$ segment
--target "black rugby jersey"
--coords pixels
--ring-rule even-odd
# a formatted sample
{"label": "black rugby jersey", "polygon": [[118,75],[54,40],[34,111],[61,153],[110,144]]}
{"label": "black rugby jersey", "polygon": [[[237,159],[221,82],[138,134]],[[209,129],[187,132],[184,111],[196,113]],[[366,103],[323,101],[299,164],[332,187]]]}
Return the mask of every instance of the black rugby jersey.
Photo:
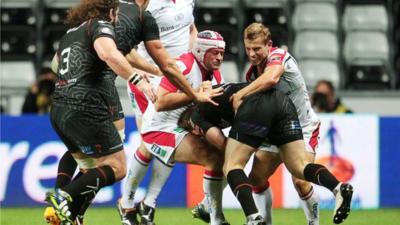
{"label": "black rugby jersey", "polygon": [[212,99],[220,105],[216,106],[208,103],[198,103],[198,104],[191,117],[192,121],[196,124],[200,125],[203,130],[205,131],[211,127],[216,126],[222,129],[229,127],[232,123],[234,119],[234,112],[232,104],[229,100],[232,95],[241,89],[247,86],[250,83],[228,83],[226,84],[213,86],[213,88],[222,86],[224,89],[223,94]]}
{"label": "black rugby jersey", "polygon": [[65,35],[61,39],[59,48],[57,52],[59,59],[59,63],[57,75],[56,87],[53,99],[53,104],[65,106],[65,107],[81,111],[89,111],[96,115],[109,115],[109,108],[106,99],[110,97],[110,90],[115,87],[113,82],[105,77],[102,73],[107,67],[106,63],[99,58],[93,46],[95,40],[100,37],[106,37],[115,39],[115,34],[113,25],[107,21],[95,19],[91,19],[81,24],[80,26],[69,29]]}
{"label": "black rugby jersey", "polygon": [[[143,41],[158,40],[160,39],[158,26],[153,16],[147,11],[141,11],[139,6],[133,1],[129,1],[119,0],[119,8],[118,19],[115,25],[116,41],[117,47],[122,53],[124,55],[128,54],[133,48],[137,48],[138,44]],[[104,71],[107,76],[111,79],[115,79],[116,75],[110,68]]]}

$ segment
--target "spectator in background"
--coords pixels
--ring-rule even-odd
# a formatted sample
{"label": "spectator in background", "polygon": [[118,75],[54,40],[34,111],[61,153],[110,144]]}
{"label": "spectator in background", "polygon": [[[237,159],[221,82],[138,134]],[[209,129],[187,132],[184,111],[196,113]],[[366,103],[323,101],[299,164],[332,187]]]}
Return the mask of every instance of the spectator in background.
{"label": "spectator in background", "polygon": [[320,80],[316,85],[314,91],[314,93],[312,99],[313,107],[317,112],[336,113],[352,113],[352,110],[351,110],[341,103],[341,100],[335,94],[335,89],[331,81],[325,80]]}
{"label": "spectator in background", "polygon": [[47,67],[43,67],[40,71],[36,82],[32,85],[27,94],[22,108],[22,113],[45,113],[49,112],[50,107],[51,103],[51,96],[54,91],[54,88],[56,76],[51,69]]}

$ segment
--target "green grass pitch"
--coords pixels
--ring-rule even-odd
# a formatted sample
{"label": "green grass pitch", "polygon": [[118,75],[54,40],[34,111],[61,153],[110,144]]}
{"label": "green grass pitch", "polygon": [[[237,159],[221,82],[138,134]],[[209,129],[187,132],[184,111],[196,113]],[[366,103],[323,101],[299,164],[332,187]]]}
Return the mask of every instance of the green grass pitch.
{"label": "green grass pitch", "polygon": [[[400,208],[395,209],[363,210],[353,210],[348,218],[342,225],[400,225]],[[43,219],[43,208],[1,208],[0,210],[1,225],[46,225]],[[156,218],[155,223],[158,225],[205,225],[205,223],[191,217],[190,209],[182,208],[161,208],[156,210]],[[85,225],[120,225],[119,218],[116,208],[90,208],[85,218]],[[273,219],[274,225],[306,225],[306,223],[302,209],[273,209]],[[231,225],[242,225],[245,219],[243,213],[239,210],[224,210],[225,214]],[[329,225],[333,224],[330,210],[322,210],[320,217],[320,225]]]}

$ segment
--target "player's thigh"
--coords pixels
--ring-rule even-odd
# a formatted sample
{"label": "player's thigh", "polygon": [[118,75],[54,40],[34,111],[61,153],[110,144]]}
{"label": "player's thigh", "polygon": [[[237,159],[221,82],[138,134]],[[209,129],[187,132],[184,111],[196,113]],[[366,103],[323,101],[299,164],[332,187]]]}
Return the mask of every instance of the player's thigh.
{"label": "player's thigh", "polygon": [[303,178],[303,170],[307,163],[307,154],[305,148],[304,141],[302,140],[296,140],[298,141],[293,141],[280,146],[279,145],[281,158],[287,168],[291,174],[298,178]]}
{"label": "player's thigh", "polygon": [[125,129],[125,118],[119,118],[121,119],[114,120],[113,123],[116,128],[118,131],[121,130]]}
{"label": "player's thigh", "polygon": [[144,144],[143,140],[141,140],[140,144],[137,150],[138,151],[144,156],[149,159],[153,158],[153,155],[151,153],[146,147],[145,142]]}
{"label": "player's thigh", "polygon": [[192,134],[188,133],[183,139],[177,147],[174,153],[174,160],[178,162],[182,162],[192,164],[196,164],[205,166],[211,162],[217,160],[221,160],[219,151],[208,144],[202,139]]}
{"label": "player's thigh", "polygon": [[238,141],[232,138],[228,138],[226,147],[225,152],[225,160],[224,171],[227,172],[234,169],[243,169],[253,153],[254,153],[255,149],[251,146]]}

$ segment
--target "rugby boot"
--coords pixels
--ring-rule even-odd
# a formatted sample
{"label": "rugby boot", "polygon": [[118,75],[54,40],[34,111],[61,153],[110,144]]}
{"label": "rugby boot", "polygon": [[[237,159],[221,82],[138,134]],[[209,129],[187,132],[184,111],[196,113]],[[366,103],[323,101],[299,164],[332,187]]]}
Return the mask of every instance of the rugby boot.
{"label": "rugby boot", "polygon": [[71,215],[70,206],[72,202],[72,198],[69,194],[65,192],[60,189],[56,189],[55,191],[50,191],[46,193],[46,199],[45,199],[53,208],[54,209],[57,216],[60,220],[61,221],[60,225],[74,225],[74,221],[72,220]]}
{"label": "rugby boot", "polygon": [[193,217],[201,220],[205,222],[205,223],[209,223],[210,221],[210,216],[205,205],[201,203],[199,203],[193,208],[191,212]]}
{"label": "rugby boot", "polygon": [[128,210],[123,208],[121,204],[121,199],[118,199],[117,204],[117,209],[121,219],[121,224],[124,225],[138,225],[137,212],[135,208],[134,209],[130,209]]}
{"label": "rugby boot", "polygon": [[220,224],[223,225],[229,225],[231,224],[227,221],[225,220]]}
{"label": "rugby boot", "polygon": [[154,220],[155,209],[151,207],[144,204],[144,202],[140,202],[137,207],[138,211],[139,214],[141,219],[140,224],[141,225],[155,225]]}
{"label": "rugby boot", "polygon": [[57,216],[55,211],[53,207],[49,206],[45,208],[44,214],[44,218],[46,222],[47,223],[51,225],[60,225],[61,221],[60,220]]}
{"label": "rugby boot", "polygon": [[254,218],[248,217],[247,220],[246,224],[243,225],[266,225],[266,223],[264,219],[261,215],[258,215],[258,216]]}
{"label": "rugby boot", "polygon": [[77,215],[75,221],[75,225],[84,225],[83,220],[84,222],[84,216],[82,215]]}
{"label": "rugby boot", "polygon": [[343,222],[348,216],[350,212],[351,208],[351,201],[353,192],[353,188],[350,184],[342,183],[341,183],[339,191],[336,194],[335,199],[336,197],[336,202],[333,217],[333,221],[335,224],[339,224]]}

